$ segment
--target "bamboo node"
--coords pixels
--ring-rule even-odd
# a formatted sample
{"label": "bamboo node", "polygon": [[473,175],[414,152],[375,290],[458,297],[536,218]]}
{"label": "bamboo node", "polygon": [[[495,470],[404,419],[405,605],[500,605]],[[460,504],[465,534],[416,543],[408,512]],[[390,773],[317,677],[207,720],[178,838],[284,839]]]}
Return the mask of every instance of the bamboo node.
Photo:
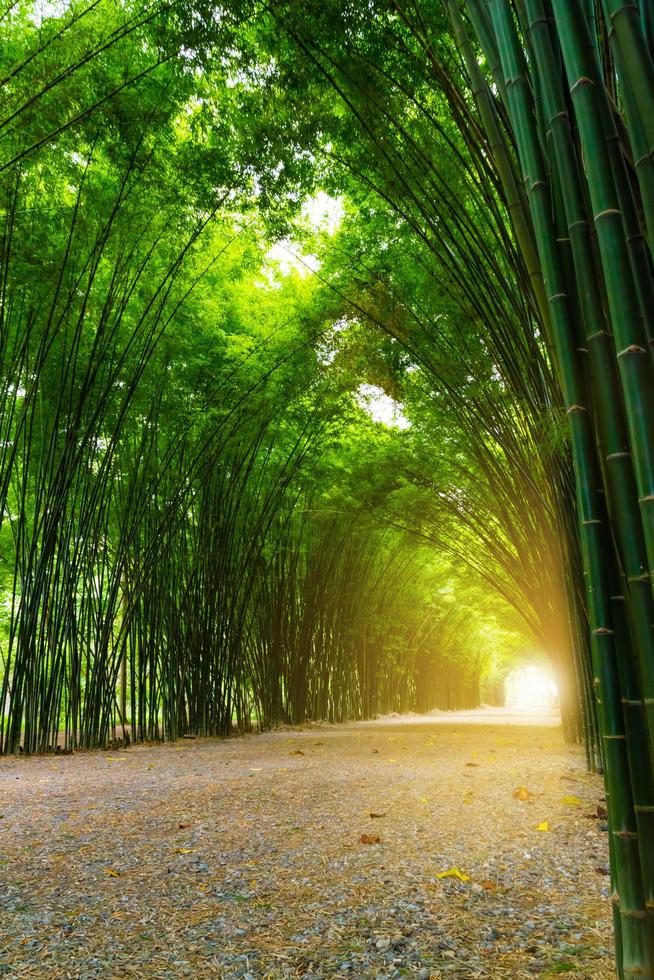
{"label": "bamboo node", "polygon": [[646,349],[637,344],[631,344],[623,350],[619,352],[617,356],[620,357],[624,356],[628,354],[646,354]]}
{"label": "bamboo node", "polygon": [[595,525],[599,525],[603,522],[599,519],[591,519],[589,520],[585,520],[581,522],[581,525],[584,526]]}
{"label": "bamboo node", "polygon": [[581,76],[575,83],[571,88],[571,95],[574,95],[575,91],[578,87],[587,86],[587,85],[591,86],[595,85],[592,79],[586,76]]}
{"label": "bamboo node", "polygon": [[605,627],[600,627],[592,631],[594,635],[614,635],[614,631],[612,629]]}
{"label": "bamboo node", "polygon": [[[638,835],[636,831],[622,830],[617,831],[613,831],[613,836],[623,839],[637,839]],[[640,912],[636,913],[634,912],[633,914],[643,915],[644,913]]]}
{"label": "bamboo node", "polygon": [[600,212],[593,217],[596,223],[601,219],[608,218],[621,217],[621,212],[614,208],[609,208]]}
{"label": "bamboo node", "polygon": [[615,459],[626,458],[630,458],[632,454],[628,451],[623,451],[616,453],[609,454],[605,457],[607,461]]}
{"label": "bamboo node", "polygon": [[578,412],[582,412],[586,411],[585,406],[574,404],[566,410],[566,414],[570,414]]}
{"label": "bamboo node", "polygon": [[654,494],[650,494],[643,497],[639,498],[639,503],[650,503],[654,502]]}

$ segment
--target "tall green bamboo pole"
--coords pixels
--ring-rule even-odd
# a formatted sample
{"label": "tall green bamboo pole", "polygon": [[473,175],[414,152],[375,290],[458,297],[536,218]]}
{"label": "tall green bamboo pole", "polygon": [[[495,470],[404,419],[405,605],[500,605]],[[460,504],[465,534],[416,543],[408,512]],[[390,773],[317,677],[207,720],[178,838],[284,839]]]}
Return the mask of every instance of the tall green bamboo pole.
{"label": "tall green bamboo pole", "polygon": [[[582,442],[573,424],[571,430],[590,621],[609,806],[619,975],[653,976],[654,964],[653,891],[654,887],[653,832],[652,702],[652,501],[654,445],[654,380],[647,348],[650,342],[652,262],[638,224],[638,213],[610,103],[597,59],[601,49],[591,31],[596,24],[579,1],[552,0],[553,18],[545,3],[529,0],[515,5],[525,37],[521,38],[512,11],[504,0],[492,0],[489,6],[494,41],[486,56],[495,65],[499,49],[510,122],[525,181],[550,307],[557,370],[571,418],[583,409],[587,427]],[[630,114],[635,144],[646,156],[651,144],[651,86],[646,86],[651,55],[634,6],[606,2],[605,14],[624,73],[626,102],[634,102]],[[481,45],[488,44],[488,11],[475,0],[469,0],[468,8]],[[638,160],[637,168],[647,215],[649,170]],[[598,504],[604,489],[616,543],[615,551],[606,513]],[[569,249],[572,276],[562,274],[561,256]],[[562,57],[568,78],[567,92],[560,84]],[[594,218],[592,226],[586,214],[586,200],[591,202]],[[595,447],[603,460],[601,475],[595,461]],[[562,226],[567,229],[568,242],[559,241]],[[529,65],[522,52],[529,45]],[[582,362],[589,356],[590,375]]]}
{"label": "tall green bamboo pole", "polygon": [[[592,404],[588,403],[579,349],[583,335],[575,320],[557,241],[557,230],[551,220],[549,180],[537,131],[538,114],[532,101],[528,74],[510,7],[502,0],[493,0],[490,11],[505,80],[508,110],[525,181],[550,309],[550,321],[558,374],[568,409],[577,486],[577,508],[587,584],[593,659],[604,752],[608,803],[614,837],[614,880],[620,899],[620,927],[625,975],[652,970],[651,945],[645,912],[645,899],[632,796],[615,649],[615,635],[611,607],[611,582],[605,563],[606,550],[611,548],[607,518],[600,505],[601,481],[595,454],[595,440],[592,429]],[[479,4],[470,2],[478,17]]]}

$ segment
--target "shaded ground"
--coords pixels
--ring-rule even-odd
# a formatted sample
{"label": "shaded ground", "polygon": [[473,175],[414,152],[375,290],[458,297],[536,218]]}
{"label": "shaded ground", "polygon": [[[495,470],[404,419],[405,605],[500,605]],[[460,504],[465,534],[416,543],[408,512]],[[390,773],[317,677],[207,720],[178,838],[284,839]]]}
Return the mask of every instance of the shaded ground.
{"label": "shaded ground", "polygon": [[[605,874],[607,838],[594,814],[602,793],[599,778],[586,775],[580,753],[563,746],[560,733],[546,717],[537,724],[506,727],[506,716],[492,712],[294,730],[225,741],[186,741],[174,745],[130,748],[126,751],[0,761],[0,972],[8,977],[139,978],[210,977],[397,977],[512,978],[565,975],[603,980],[612,977],[608,879]],[[535,795],[521,802],[512,795],[520,785]],[[468,880],[437,876],[456,867]]]}

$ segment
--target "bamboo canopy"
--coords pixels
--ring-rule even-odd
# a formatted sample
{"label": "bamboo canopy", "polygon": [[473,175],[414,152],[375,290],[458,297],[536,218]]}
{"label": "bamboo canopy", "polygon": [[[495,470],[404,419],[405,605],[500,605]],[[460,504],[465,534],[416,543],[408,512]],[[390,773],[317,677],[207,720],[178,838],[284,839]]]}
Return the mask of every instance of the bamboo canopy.
{"label": "bamboo canopy", "polygon": [[[654,978],[654,13],[648,0],[319,0],[231,0],[219,12],[206,0],[120,4],[99,1],[40,13],[29,4],[9,8],[0,21],[0,604],[0,753],[62,751],[195,734],[220,735],[283,723],[369,717],[378,712],[468,707],[497,694],[519,651],[532,648],[557,672],[565,737],[584,741],[588,767],[602,770],[606,784],[618,976]],[[402,422],[383,422],[365,400],[369,388],[391,401]],[[310,217],[321,194],[339,216],[332,229]]]}

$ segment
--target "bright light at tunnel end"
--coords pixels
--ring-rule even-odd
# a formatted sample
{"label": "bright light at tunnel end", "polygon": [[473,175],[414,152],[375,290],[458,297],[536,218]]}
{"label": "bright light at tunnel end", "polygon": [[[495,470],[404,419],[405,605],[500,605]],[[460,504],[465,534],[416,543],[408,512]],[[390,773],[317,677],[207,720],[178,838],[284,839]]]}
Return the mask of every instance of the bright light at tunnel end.
{"label": "bright light at tunnel end", "polygon": [[546,667],[531,665],[518,668],[509,674],[505,683],[505,703],[507,707],[530,711],[550,710],[558,707],[558,691],[552,674]]}

